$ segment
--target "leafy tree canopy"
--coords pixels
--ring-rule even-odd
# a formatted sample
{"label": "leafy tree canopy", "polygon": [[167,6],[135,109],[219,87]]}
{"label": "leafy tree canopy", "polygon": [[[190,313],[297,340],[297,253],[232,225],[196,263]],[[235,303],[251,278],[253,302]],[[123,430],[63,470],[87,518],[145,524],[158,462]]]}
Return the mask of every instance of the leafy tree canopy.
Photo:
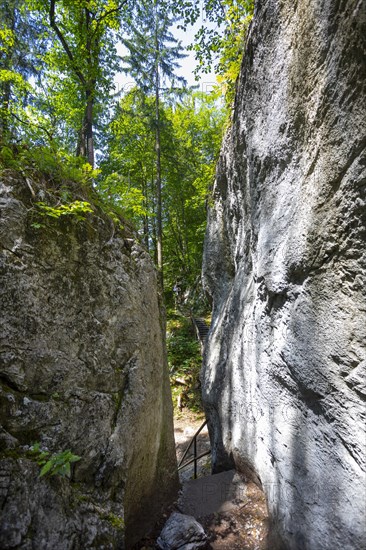
{"label": "leafy tree canopy", "polygon": [[[172,287],[180,288],[181,296],[199,284],[203,243],[206,219],[206,206],[210,186],[213,181],[216,162],[220,146],[226,110],[219,108],[214,97],[200,92],[186,91],[184,98],[173,105],[162,101],[160,109],[161,134],[162,198],[162,227],[165,246],[164,274],[167,296],[173,300]],[[156,245],[156,204],[155,181],[156,170],[155,153],[155,98],[135,88],[122,99],[116,111],[116,115],[110,126],[105,158],[101,164],[100,187],[106,199],[114,201],[132,217],[147,248],[155,255]]]}
{"label": "leafy tree canopy", "polygon": [[218,76],[219,84],[224,87],[228,106],[234,98],[235,84],[239,71],[247,31],[254,12],[254,0],[204,0],[200,6],[194,6],[191,0],[179,0],[175,6],[175,10],[183,19],[182,28],[184,29],[202,19],[203,21],[196,33],[193,44],[189,48],[194,51],[197,64],[195,71],[196,76],[200,73],[209,73],[213,68]]}
{"label": "leafy tree canopy", "polygon": [[[202,14],[200,4],[187,0],[152,0],[9,0],[0,6],[0,166],[21,169],[26,175],[37,168],[49,175],[50,181],[58,182],[65,178],[75,179],[97,189],[104,203],[118,209],[133,221],[146,247],[150,251],[166,281],[166,293],[172,300],[172,288],[179,288],[182,296],[198,288],[208,192],[213,180],[225,116],[224,108],[214,97],[186,90],[184,81],[175,74],[185,53],[171,30],[179,23],[183,28],[196,23]],[[215,67],[227,89],[227,104],[231,101],[243,47],[245,33],[253,10],[253,0],[204,0],[202,7],[205,22],[198,31],[193,46],[198,62],[198,70],[205,72]],[[122,67],[136,81],[136,88],[122,98],[116,107],[113,78]],[[68,203],[56,204],[37,206],[44,213],[67,214],[76,209],[75,197],[68,197]],[[123,59],[116,53],[119,41],[128,49]],[[100,172],[91,170],[95,163],[99,165]]]}

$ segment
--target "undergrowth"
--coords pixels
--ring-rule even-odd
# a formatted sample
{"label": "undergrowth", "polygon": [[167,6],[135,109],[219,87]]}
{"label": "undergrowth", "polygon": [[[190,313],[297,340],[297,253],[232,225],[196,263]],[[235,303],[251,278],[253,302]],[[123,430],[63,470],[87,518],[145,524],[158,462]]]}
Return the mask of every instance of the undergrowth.
{"label": "undergrowth", "polygon": [[201,392],[199,376],[202,362],[200,344],[196,338],[195,331],[190,318],[182,315],[173,310],[169,310],[167,317],[167,345],[168,361],[170,376],[174,409],[176,413],[180,412],[178,407],[179,395],[182,406],[196,413],[202,412]]}
{"label": "undergrowth", "polygon": [[[48,146],[28,146],[24,144],[5,144],[0,141],[0,175],[4,175],[10,171],[20,173],[25,180],[32,194],[33,210],[33,218],[32,228],[39,229],[43,228],[51,218],[57,219],[66,216],[71,216],[79,220],[84,220],[87,213],[92,213],[99,209],[112,220],[116,226],[124,227],[121,222],[122,218],[126,222],[126,212],[104,193],[100,192],[96,183],[100,175],[100,170],[94,169],[82,158],[74,156],[59,148],[52,149]],[[132,229],[131,224],[127,223],[129,229]]]}
{"label": "undergrowth", "polygon": [[0,170],[12,169],[20,172],[25,176],[37,180],[41,177],[46,178],[49,183],[55,184],[70,181],[77,183],[82,186],[90,186],[92,182],[99,174],[99,170],[94,170],[83,158],[74,156],[59,148],[52,149],[48,146],[29,146],[25,144],[4,144],[0,143]]}

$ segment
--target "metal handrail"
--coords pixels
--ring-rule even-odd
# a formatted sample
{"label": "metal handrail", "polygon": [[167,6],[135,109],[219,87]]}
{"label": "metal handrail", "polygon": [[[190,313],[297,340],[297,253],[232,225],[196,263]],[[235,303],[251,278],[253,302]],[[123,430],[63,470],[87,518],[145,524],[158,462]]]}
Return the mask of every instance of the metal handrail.
{"label": "metal handrail", "polygon": [[[201,458],[211,453],[211,450],[205,452],[198,456],[197,455],[197,437],[207,423],[206,419],[193,436],[190,441],[178,464],[178,471],[184,468],[194,462],[194,479],[198,478],[197,477],[197,461]],[[184,464],[183,462],[187,455],[192,445],[192,442],[194,447],[193,452],[193,458]]]}
{"label": "metal handrail", "polygon": [[[198,456],[194,457],[184,464],[179,467],[178,466],[178,470],[182,469],[191,464],[194,462],[198,461],[201,458],[210,454],[212,450],[208,450]],[[196,476],[195,477],[196,479]]]}

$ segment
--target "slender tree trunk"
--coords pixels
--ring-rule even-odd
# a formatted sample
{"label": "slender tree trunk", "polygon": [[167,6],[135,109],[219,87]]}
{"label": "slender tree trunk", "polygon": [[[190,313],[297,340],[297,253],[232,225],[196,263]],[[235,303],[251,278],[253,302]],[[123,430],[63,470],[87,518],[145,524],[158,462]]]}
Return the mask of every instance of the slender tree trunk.
{"label": "slender tree trunk", "polygon": [[161,150],[160,127],[160,111],[159,88],[159,79],[157,75],[155,98],[156,133],[155,138],[156,164],[156,197],[157,201],[156,208],[156,217],[157,247],[157,265],[159,272],[159,280],[161,285],[161,289],[163,289],[163,254],[162,231],[162,195],[161,172]]}
{"label": "slender tree trunk", "polygon": [[87,89],[86,96],[86,105],[85,128],[85,135],[86,153],[87,159],[90,165],[94,168],[94,148],[93,125],[93,95],[91,91]]}
{"label": "slender tree trunk", "polygon": [[82,120],[81,125],[79,132],[78,139],[76,155],[82,157],[86,158],[87,154],[86,141],[86,109],[85,109]]}
{"label": "slender tree trunk", "polygon": [[10,107],[11,87],[9,82],[4,82],[1,87],[1,109],[0,132],[0,138],[5,142],[7,139],[9,132],[9,115]]}
{"label": "slender tree trunk", "polygon": [[164,291],[163,265],[163,242],[162,219],[162,192],[161,169],[161,147],[160,124],[160,90],[159,65],[160,57],[158,37],[158,16],[157,3],[156,1],[155,40],[155,53],[156,57],[155,64],[155,118],[156,128],[155,141],[156,163],[156,226],[157,248],[157,263],[159,280],[161,291]]}
{"label": "slender tree trunk", "polygon": [[85,75],[79,67],[66,39],[56,21],[56,0],[50,0],[49,13],[50,24],[57,36],[70,62],[71,67],[78,79],[85,93],[85,110],[76,148],[76,154],[86,158],[93,168],[94,166],[94,151],[93,128],[93,118],[94,96],[96,81],[96,73],[95,66],[98,62],[95,53],[93,58],[93,43],[97,52],[99,43],[93,42],[92,13],[86,6],[84,10],[86,30],[86,45],[87,67],[87,74]]}
{"label": "slender tree trunk", "polygon": [[149,247],[150,249],[149,242],[149,220],[147,215],[145,215],[144,218],[143,223],[144,241],[145,246],[147,251],[149,252]]}
{"label": "slender tree trunk", "polygon": [[94,105],[93,98],[93,94],[91,90],[87,90],[85,96],[86,105],[83,118],[81,127],[79,131],[76,153],[76,156],[80,156],[86,158],[90,165],[94,168],[94,149],[93,126],[93,111]]}
{"label": "slender tree trunk", "polygon": [[[1,86],[1,102],[0,106],[1,110],[0,131],[0,136],[3,141],[6,142],[9,134],[9,116],[10,112],[11,88],[11,83],[8,81],[4,81]],[[5,23],[14,34],[15,30],[15,20],[16,22],[15,7],[11,10],[9,4],[5,2],[6,19]],[[3,69],[12,71],[14,47],[9,48],[9,50],[4,53],[5,60],[3,62]]]}
{"label": "slender tree trunk", "polygon": [[151,172],[150,187],[151,204],[151,208],[154,213],[154,215],[150,221],[150,225],[152,246],[154,263],[157,267],[157,247],[156,214],[156,178],[154,169],[156,164],[156,161]]}
{"label": "slender tree trunk", "polygon": [[[152,235],[154,258],[154,262],[156,266],[158,264],[157,245],[157,226],[156,215],[155,217],[152,221]],[[155,207],[155,211],[156,213],[156,209]]]}
{"label": "slender tree trunk", "polygon": [[[143,227],[144,243],[147,250],[149,253],[149,218],[147,213],[143,215]],[[142,184],[142,189],[144,197],[144,205],[146,212],[148,211],[148,186],[145,177],[143,177]],[[143,165],[139,168],[143,171]]]}
{"label": "slender tree trunk", "polygon": [[94,168],[94,149],[93,126],[93,115],[95,83],[94,79],[95,77],[94,73],[95,69],[93,62],[92,46],[91,35],[92,31],[91,24],[91,14],[89,10],[85,8],[86,33],[87,35],[86,45],[88,73],[85,92],[86,98],[85,121],[85,133],[84,137],[86,150],[86,156],[90,165]]}

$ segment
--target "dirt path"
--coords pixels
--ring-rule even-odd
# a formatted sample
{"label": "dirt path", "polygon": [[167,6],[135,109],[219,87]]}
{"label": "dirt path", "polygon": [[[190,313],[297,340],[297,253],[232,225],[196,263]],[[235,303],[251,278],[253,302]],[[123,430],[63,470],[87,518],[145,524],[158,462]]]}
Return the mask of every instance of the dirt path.
{"label": "dirt path", "polygon": [[[203,518],[197,518],[204,528],[208,536],[208,548],[212,550],[268,550],[267,540],[268,534],[268,514],[264,493],[253,482],[247,482],[246,496],[244,505],[232,511],[212,514]],[[203,416],[198,416],[185,411],[174,419],[174,428],[178,463],[192,437],[204,420]],[[197,448],[197,455],[209,449],[210,445],[207,427],[206,425],[198,437]],[[211,463],[210,456],[201,459],[198,464],[198,477],[211,474]],[[179,472],[181,483],[193,478],[193,464]],[[193,455],[193,449],[186,458]]]}
{"label": "dirt path", "polygon": [[[229,511],[216,513],[203,517],[196,518],[203,526],[208,538],[207,550],[270,550],[267,540],[268,534],[268,516],[264,493],[253,482],[246,482],[246,490],[244,503]],[[197,415],[189,411],[185,410],[174,418],[174,424],[177,458],[179,462],[190,440],[204,420],[203,415]],[[167,514],[158,524],[151,535],[140,542],[134,549],[147,550],[157,550],[156,541],[165,522],[169,518]],[[198,436],[197,454],[202,453],[210,448],[207,425]],[[198,462],[198,477],[210,475],[211,471],[211,465],[210,456],[206,456]],[[193,464],[179,472],[181,484],[193,478]],[[173,506],[170,512],[179,509]],[[186,457],[192,457],[192,450]]]}
{"label": "dirt path", "polygon": [[[176,450],[178,465],[192,438],[204,421],[204,415],[198,416],[188,411],[181,414],[174,419],[174,429],[176,446]],[[207,426],[205,426],[197,437],[197,456],[210,449],[210,444]],[[198,477],[205,475],[209,475],[211,471],[211,465],[210,454],[199,460],[197,466],[197,471]],[[180,483],[193,479],[194,469],[193,463],[185,468],[179,471]],[[184,461],[184,463],[193,457],[193,444]]]}
{"label": "dirt path", "polygon": [[213,514],[204,518],[197,518],[204,528],[208,536],[209,549],[214,550],[269,550],[268,541],[268,516],[266,502],[262,491],[253,483],[249,482],[247,485],[246,500],[245,504],[236,510],[224,513]]}

